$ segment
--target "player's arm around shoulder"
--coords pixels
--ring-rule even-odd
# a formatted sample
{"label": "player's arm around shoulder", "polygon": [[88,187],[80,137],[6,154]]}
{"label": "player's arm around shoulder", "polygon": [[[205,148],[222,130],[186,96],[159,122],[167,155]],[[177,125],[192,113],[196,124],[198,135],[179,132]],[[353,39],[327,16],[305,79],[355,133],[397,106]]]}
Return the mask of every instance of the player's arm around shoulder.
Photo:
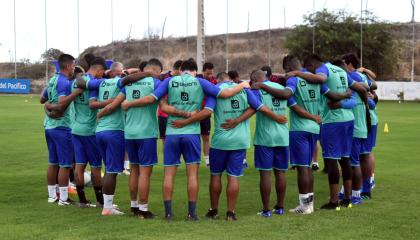
{"label": "player's arm around shoulder", "polygon": [[98,119],[107,115],[109,115],[113,113],[117,108],[121,106],[121,104],[125,99],[125,95],[121,93],[107,105],[103,108],[97,113],[97,117]]}

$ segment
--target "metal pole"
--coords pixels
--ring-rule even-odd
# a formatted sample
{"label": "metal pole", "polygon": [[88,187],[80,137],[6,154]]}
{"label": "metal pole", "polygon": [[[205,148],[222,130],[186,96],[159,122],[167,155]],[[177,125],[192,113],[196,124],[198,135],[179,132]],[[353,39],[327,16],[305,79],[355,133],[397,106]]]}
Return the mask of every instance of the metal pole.
{"label": "metal pole", "polygon": [[147,19],[148,25],[148,56],[150,59],[150,40],[151,42],[150,35],[150,0],[148,0],[147,5],[147,11],[148,9],[147,17],[148,21]]}
{"label": "metal pole", "polygon": [[165,15],[165,17],[162,29],[161,39],[165,38],[164,37],[164,33],[166,21],[167,17]]}
{"label": "metal pole", "polygon": [[361,0],[360,17],[360,65],[363,66],[363,0]]}
{"label": "metal pole", "polygon": [[[114,34],[113,21],[114,23],[113,19],[114,15],[113,17],[113,0],[111,0],[110,3],[111,7],[110,11],[111,17],[111,54],[113,60],[114,58]],[[131,29],[130,27],[130,31],[131,33]]]}
{"label": "metal pole", "polygon": [[412,58],[411,75],[411,82],[415,81],[414,80],[415,62],[415,50],[416,46],[415,29],[415,0],[411,0],[412,10],[412,39],[413,43],[412,50]]}
{"label": "metal pole", "polygon": [[201,71],[205,60],[205,43],[204,20],[204,4],[203,0],[198,0],[198,5],[197,3],[198,8],[197,29],[197,66],[199,71]]}
{"label": "metal pole", "polygon": [[[45,0],[44,3],[44,17],[45,23],[44,21],[45,31],[45,52],[49,51],[48,50],[48,43],[47,26],[47,0]],[[46,84],[47,86],[48,80],[48,60],[46,57],[45,62],[45,70]]]}
{"label": "metal pole", "polygon": [[[312,29],[312,53],[315,53],[315,24],[313,24]],[[313,7],[312,18],[316,17],[315,16],[315,0],[313,0]]]}
{"label": "metal pole", "polygon": [[229,13],[228,15],[229,9],[229,0],[226,0],[226,44],[225,42],[226,46],[226,57],[225,55],[226,61],[226,72],[228,72],[229,66],[228,49],[228,35],[229,27],[228,29],[229,23],[229,17],[228,19]]}
{"label": "metal pole", "polygon": [[186,51],[188,57],[189,46],[188,39],[188,0],[184,1],[186,2]]}
{"label": "metal pole", "polygon": [[14,61],[15,59],[14,64],[14,74],[16,80],[17,78],[17,59],[16,48],[17,50],[16,41],[16,0],[14,0]]}
{"label": "metal pole", "polygon": [[247,28],[247,32],[249,32],[250,18],[250,13],[248,10],[248,15]]}
{"label": "metal pole", "polygon": [[80,25],[78,24],[80,23],[79,19],[80,21],[79,16],[79,0],[77,0],[77,37],[78,51],[78,55],[80,55]]}
{"label": "metal pole", "polygon": [[269,22],[268,39],[268,64],[270,67],[271,63],[271,0],[269,0]]}

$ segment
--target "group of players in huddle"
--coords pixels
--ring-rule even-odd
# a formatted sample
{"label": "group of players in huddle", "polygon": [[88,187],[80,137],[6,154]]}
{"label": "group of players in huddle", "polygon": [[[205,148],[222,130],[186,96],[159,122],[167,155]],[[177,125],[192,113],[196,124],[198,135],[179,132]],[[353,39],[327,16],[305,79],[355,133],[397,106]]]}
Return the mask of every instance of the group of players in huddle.
{"label": "group of players in huddle", "polygon": [[[299,203],[297,207],[288,211],[300,214],[310,214],[314,212],[314,180],[311,164],[319,139],[328,179],[330,194],[329,201],[320,208],[334,210],[362,203],[362,199],[370,199],[373,179],[374,161],[372,150],[375,145],[378,119],[376,114],[375,75],[372,71],[361,67],[356,54],[345,54],[341,59],[324,63],[319,56],[313,54],[306,57],[302,64],[297,57],[289,55],[283,58],[284,81],[271,81],[266,71],[256,70],[250,74],[250,81],[240,81],[237,72],[221,72],[212,78],[213,65],[209,63],[204,64],[203,75],[197,75],[197,63],[192,59],[176,61],[172,71],[162,75],[162,63],[154,58],[140,65],[139,69],[124,70],[121,63],[115,61],[108,70],[105,59],[90,55],[77,63],[72,55],[64,54],[58,58],[59,71],[49,81],[41,96],[46,114],[44,123],[46,140],[49,153],[49,164],[47,173],[49,202],[64,205],[76,204],[68,196],[69,173],[74,164],[76,187],[80,207],[102,207],[102,215],[123,215],[122,211],[113,202],[117,175],[124,170],[124,157],[127,152],[130,163],[129,187],[132,213],[142,218],[155,218],[154,214],[149,210],[148,201],[153,166],[158,164],[157,141],[159,134],[163,141],[163,164],[164,168],[163,189],[164,219],[173,220],[172,201],[174,181],[182,156],[186,165],[189,220],[198,220],[196,209],[198,194],[198,173],[201,160],[201,148],[200,133],[203,137],[204,159],[210,170],[210,208],[205,216],[213,219],[218,218],[219,197],[222,191],[221,175],[226,172],[227,220],[236,220],[235,208],[239,193],[239,177],[243,175],[243,169],[246,164],[246,151],[250,146],[251,138],[249,118],[256,114],[256,125],[254,139],[254,164],[260,175],[260,187],[262,210],[257,213],[264,217],[284,214],[284,203],[286,188],[286,172],[290,165],[296,170],[299,196]],[[93,204],[86,199],[84,188],[84,173],[87,163],[90,167],[97,203]],[[271,178],[274,172],[277,198],[274,208],[270,208]],[[210,117],[214,113],[214,132],[209,145]],[[343,184],[339,192],[340,165]],[[105,166],[105,175],[101,176],[102,161]]]}

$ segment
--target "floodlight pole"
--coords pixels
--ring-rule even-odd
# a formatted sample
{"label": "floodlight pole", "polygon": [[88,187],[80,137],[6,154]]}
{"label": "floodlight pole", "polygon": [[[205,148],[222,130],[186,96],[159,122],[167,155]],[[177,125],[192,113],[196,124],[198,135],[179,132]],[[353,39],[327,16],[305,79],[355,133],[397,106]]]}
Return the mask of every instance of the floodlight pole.
{"label": "floodlight pole", "polygon": [[268,66],[271,66],[271,0],[269,0],[269,15],[268,13],[269,18],[269,22],[268,39]]}
{"label": "floodlight pole", "polygon": [[360,66],[363,66],[363,0],[361,0],[360,11]]}
{"label": "floodlight pole", "polygon": [[228,19],[229,13],[229,0],[226,0],[226,42],[225,40],[226,47],[225,45],[226,49],[226,72],[230,71],[229,70],[229,63],[228,52],[229,54],[228,47],[228,35],[229,17]]}
{"label": "floodlight pole", "polygon": [[[48,43],[47,26],[47,0],[44,0],[44,18],[45,36],[45,53],[47,53],[48,49]],[[48,58],[46,58],[45,61],[45,69],[46,85],[48,84]]]}
{"label": "floodlight pole", "polygon": [[[312,31],[312,53],[315,53],[315,25],[313,22]],[[315,16],[315,0],[313,0],[313,7],[312,18],[316,17]]]}
{"label": "floodlight pole", "polygon": [[[110,7],[111,23],[111,56],[113,60],[114,58],[114,29],[113,25],[114,21],[113,21],[114,16],[113,11],[113,0],[110,0]],[[131,27],[130,30],[131,32]]]}
{"label": "floodlight pole", "polygon": [[415,27],[415,0],[411,0],[412,10],[412,43],[413,41],[412,50],[412,58],[411,75],[411,82],[415,81],[414,80],[415,62],[415,52],[416,44]]}
{"label": "floodlight pole", "polygon": [[16,0],[14,0],[14,9],[13,7],[14,11],[14,61],[15,59],[14,64],[14,76],[16,80],[17,78],[17,59],[16,48],[17,50],[16,41]]}
{"label": "floodlight pole", "polygon": [[186,53],[188,57],[189,46],[188,37],[188,0],[185,1],[186,5]]}
{"label": "floodlight pole", "polygon": [[205,23],[204,14],[204,1],[202,0],[198,0],[198,5],[197,3],[198,8],[197,29],[197,66],[199,71],[201,71],[205,60],[205,36],[204,21]]}
{"label": "floodlight pole", "polygon": [[147,11],[148,9],[147,15],[148,31],[148,56],[150,59],[151,54],[150,47],[151,43],[149,42],[151,41],[150,36],[150,0],[148,0],[147,5]]}

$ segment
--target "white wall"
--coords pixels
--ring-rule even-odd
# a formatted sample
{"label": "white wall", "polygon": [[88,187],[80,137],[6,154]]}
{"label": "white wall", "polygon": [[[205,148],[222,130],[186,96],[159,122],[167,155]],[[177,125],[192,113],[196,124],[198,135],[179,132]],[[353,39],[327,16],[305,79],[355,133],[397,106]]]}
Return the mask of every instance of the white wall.
{"label": "white wall", "polygon": [[402,89],[404,92],[404,99],[407,100],[420,100],[420,82],[381,82],[377,81],[378,88],[376,92],[378,96],[380,101],[381,100],[399,100],[398,95]]}

